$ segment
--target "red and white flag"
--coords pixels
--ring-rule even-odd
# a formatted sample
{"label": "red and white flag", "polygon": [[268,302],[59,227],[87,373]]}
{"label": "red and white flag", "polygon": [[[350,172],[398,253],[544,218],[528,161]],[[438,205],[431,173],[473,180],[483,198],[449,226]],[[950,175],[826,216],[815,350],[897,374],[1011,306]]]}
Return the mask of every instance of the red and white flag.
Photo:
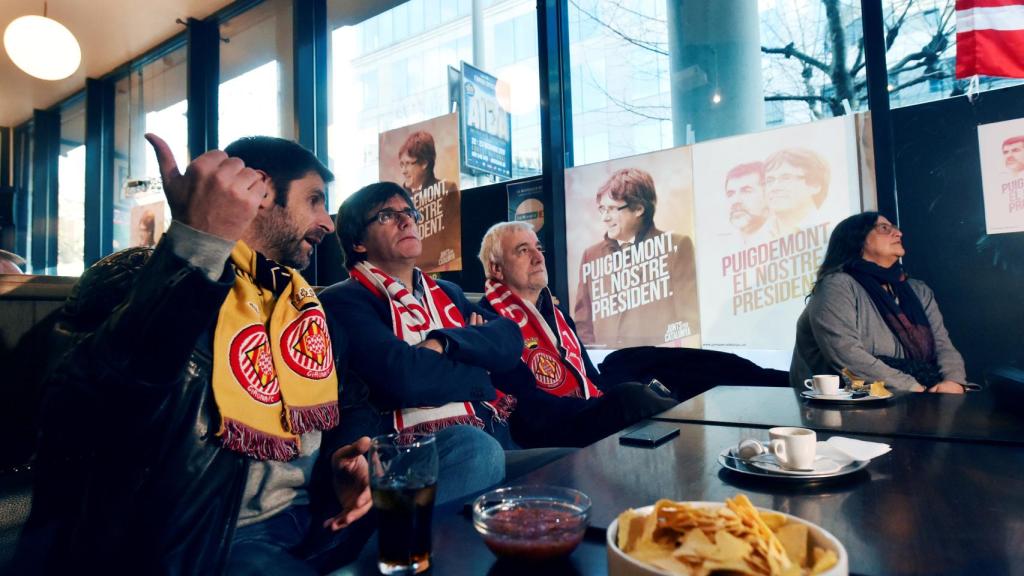
{"label": "red and white flag", "polygon": [[957,49],[956,78],[965,78],[977,75],[1024,78],[1024,0],[956,0],[957,32]]}

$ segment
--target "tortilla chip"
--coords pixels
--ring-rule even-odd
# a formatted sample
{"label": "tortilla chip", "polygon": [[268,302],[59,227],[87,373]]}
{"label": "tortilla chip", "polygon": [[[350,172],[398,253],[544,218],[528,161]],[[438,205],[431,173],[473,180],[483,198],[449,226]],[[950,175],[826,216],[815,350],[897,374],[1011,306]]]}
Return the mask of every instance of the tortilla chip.
{"label": "tortilla chip", "polygon": [[806,565],[808,553],[808,527],[802,524],[790,523],[781,527],[776,531],[776,535],[779,539],[785,549],[786,553],[793,562],[800,566]]}

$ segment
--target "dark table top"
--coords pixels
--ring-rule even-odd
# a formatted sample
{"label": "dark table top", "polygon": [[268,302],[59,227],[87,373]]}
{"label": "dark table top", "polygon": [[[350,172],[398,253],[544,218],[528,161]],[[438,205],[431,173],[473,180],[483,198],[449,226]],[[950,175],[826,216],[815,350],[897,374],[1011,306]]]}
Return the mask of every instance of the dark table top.
{"label": "dark table top", "polygon": [[[602,531],[623,509],[648,505],[660,499],[720,501],[744,492],[755,505],[786,512],[821,525],[841,540],[849,553],[851,572],[858,574],[1024,574],[1024,450],[1010,446],[944,442],[908,438],[858,437],[864,440],[889,442],[893,451],[872,461],[868,468],[837,482],[818,484],[788,484],[746,477],[721,469],[716,459],[722,449],[748,437],[768,438],[765,429],[678,423],[681,434],[673,440],[654,449],[621,446],[616,435],[533,472],[512,484],[539,483],[575,487],[593,498],[592,527],[586,539],[565,564],[527,570],[497,562],[474,531],[471,520],[452,506],[436,510],[434,529],[434,574],[587,574],[606,574],[607,563]],[[358,563],[338,574],[374,574],[375,550],[367,549]]]}
{"label": "dark table top", "polygon": [[960,395],[921,393],[898,395],[883,401],[855,404],[826,403],[804,399],[792,388],[719,386],[684,402],[656,416],[659,420],[758,427],[795,426],[846,433],[1024,445],[1024,415],[1011,408],[1001,406],[987,391]]}

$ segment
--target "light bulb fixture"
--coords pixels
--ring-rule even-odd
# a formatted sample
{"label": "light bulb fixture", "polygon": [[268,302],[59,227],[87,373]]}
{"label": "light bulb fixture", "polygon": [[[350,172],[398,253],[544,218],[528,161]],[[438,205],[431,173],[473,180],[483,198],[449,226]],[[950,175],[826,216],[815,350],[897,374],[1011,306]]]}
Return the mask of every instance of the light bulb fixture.
{"label": "light bulb fixture", "polygon": [[33,77],[45,80],[59,80],[69,77],[78,69],[81,62],[81,50],[77,39],[65,26],[45,16],[47,8],[44,2],[44,16],[30,15],[17,18],[8,25],[4,33],[4,46],[9,56],[16,66]]}
{"label": "light bulb fixture", "polygon": [[712,52],[714,57],[714,73],[715,85],[711,101],[716,105],[722,102],[722,98],[719,86],[719,70],[717,53],[716,49],[712,48]]}

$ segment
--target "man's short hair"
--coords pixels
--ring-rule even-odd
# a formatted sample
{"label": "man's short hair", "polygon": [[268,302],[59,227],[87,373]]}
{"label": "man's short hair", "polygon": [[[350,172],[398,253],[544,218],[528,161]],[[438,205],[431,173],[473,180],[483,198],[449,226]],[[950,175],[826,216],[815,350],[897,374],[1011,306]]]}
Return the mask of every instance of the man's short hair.
{"label": "man's short hair", "polygon": [[657,196],[652,176],[646,171],[636,168],[624,168],[613,173],[596,194],[596,200],[599,204],[601,200],[606,194],[616,201],[623,201],[632,209],[642,206],[644,208],[643,221],[645,227],[652,227],[657,203]]}
{"label": "man's short hair", "polygon": [[249,136],[238,139],[227,146],[224,151],[227,155],[241,159],[248,167],[266,172],[271,179],[275,192],[275,203],[283,207],[287,205],[287,193],[293,181],[300,179],[313,172],[319,175],[325,184],[334,181],[334,175],[313,153],[293,141],[269,136]]}
{"label": "man's short hair", "polygon": [[401,196],[410,208],[415,208],[413,201],[408,192],[399,185],[393,182],[380,182],[365,186],[347,198],[341,205],[336,216],[336,233],[339,239],[343,252],[344,260],[343,265],[347,268],[351,268],[358,263],[367,259],[366,254],[354,250],[355,246],[361,242],[366,228],[366,221],[371,211],[384,204],[394,196]]}
{"label": "man's short hair", "polygon": [[513,230],[534,231],[533,225],[523,222],[514,221],[512,222],[500,222],[490,227],[483,237],[478,257],[484,270],[484,274],[486,278],[490,278],[489,269],[489,263],[502,263],[503,259],[502,248],[502,241],[505,236]]}
{"label": "man's short hair", "polygon": [[728,171],[725,178],[725,184],[727,185],[730,180],[754,174],[758,176],[759,181],[763,186],[764,180],[764,163],[757,161],[737,165]]}
{"label": "man's short hair", "polygon": [[433,174],[436,158],[436,151],[434,139],[430,133],[423,131],[418,131],[409,135],[399,150],[399,157],[401,157],[404,153],[418,162],[425,162],[427,165],[427,172],[432,175]]}
{"label": "man's short hair", "polygon": [[1005,148],[1014,144],[1020,143],[1024,143],[1024,134],[1023,135],[1011,137],[1005,140],[1002,144],[1002,148]]}
{"label": "man's short hair", "polygon": [[764,163],[764,169],[765,173],[777,168],[782,164],[790,164],[804,171],[805,182],[820,189],[813,197],[816,206],[820,208],[827,197],[830,183],[830,170],[828,164],[816,153],[810,150],[801,148],[787,148],[779,151],[768,157]]}

